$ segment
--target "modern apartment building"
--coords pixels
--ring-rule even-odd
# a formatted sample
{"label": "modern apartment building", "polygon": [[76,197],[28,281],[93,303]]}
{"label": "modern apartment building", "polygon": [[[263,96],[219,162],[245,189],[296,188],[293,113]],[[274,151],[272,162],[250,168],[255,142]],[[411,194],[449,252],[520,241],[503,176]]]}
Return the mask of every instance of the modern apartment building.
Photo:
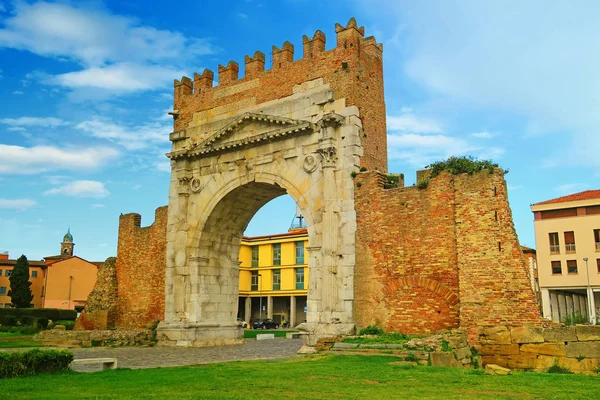
{"label": "modern apartment building", "polygon": [[306,248],[308,244],[308,234],[306,229],[291,229],[288,233],[242,238],[239,256],[240,261],[239,282],[239,299],[238,316],[248,322],[261,318],[271,318],[281,325],[287,324],[294,326],[305,321],[308,287],[308,260],[306,254]]}
{"label": "modern apartment building", "polygon": [[591,322],[595,323],[600,312],[600,190],[589,190],[534,204],[530,207],[534,216],[539,284],[542,296],[543,316],[556,321],[562,321],[568,315],[579,313],[587,316]]}

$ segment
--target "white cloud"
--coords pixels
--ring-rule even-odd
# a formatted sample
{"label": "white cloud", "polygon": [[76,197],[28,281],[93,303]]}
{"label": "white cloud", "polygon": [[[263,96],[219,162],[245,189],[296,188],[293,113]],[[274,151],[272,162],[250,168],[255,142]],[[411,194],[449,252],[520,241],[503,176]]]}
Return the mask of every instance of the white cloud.
{"label": "white cloud", "polygon": [[22,95],[25,93],[21,91],[16,90],[18,91],[13,91],[12,94],[15,95]]}
{"label": "white cloud", "polygon": [[105,188],[102,182],[87,180],[78,180],[80,181],[75,181],[62,186],[45,191],[43,195],[64,195],[74,197],[82,197],[101,198],[109,196],[110,192]]}
{"label": "white cloud", "polygon": [[53,170],[70,170],[93,169],[108,163],[113,160],[118,156],[119,152],[113,148],[107,147],[65,148],[65,149],[49,146],[43,146],[25,147],[0,144],[0,174],[33,174]]}
{"label": "white cloud", "polygon": [[387,116],[387,127],[389,131],[394,131],[416,133],[429,133],[434,134],[443,132],[441,125],[436,121],[430,118],[418,117],[413,114],[411,109],[403,108],[403,113],[398,116]]}
{"label": "white cloud", "polygon": [[404,70],[409,77],[428,88],[437,98],[481,109],[482,107],[510,113],[527,120],[527,124],[540,134],[559,131],[565,138],[565,146],[572,155],[568,163],[600,166],[600,118],[597,95],[600,91],[600,53],[594,50],[600,41],[597,17],[600,13],[600,3],[592,0],[578,2],[577,7],[568,2],[551,2],[536,0],[514,3],[508,8],[504,2],[484,2],[476,0],[456,0],[436,3],[436,7],[431,7],[427,2],[385,1],[385,7],[373,7],[372,2],[364,3],[382,18],[394,20],[402,39],[387,48],[387,61],[396,57],[406,61]]}
{"label": "white cloud", "polygon": [[167,162],[159,162],[155,163],[155,167],[160,171],[165,172],[171,172],[171,166],[169,161],[165,161]]}
{"label": "white cloud", "polygon": [[92,209],[96,209],[103,208],[107,207],[103,204],[93,204],[89,207]]}
{"label": "white cloud", "polygon": [[588,186],[588,185],[580,183],[571,183],[567,184],[564,184],[554,187],[554,190],[564,195],[579,192],[585,190]]}
{"label": "white cloud", "polygon": [[137,190],[141,188],[142,186],[138,184],[137,184],[133,186],[132,185],[132,190]]}
{"label": "white cloud", "polygon": [[18,126],[11,126],[13,127],[9,127],[6,129],[7,131],[22,132],[26,131],[26,129],[22,127]]}
{"label": "white cloud", "polygon": [[133,92],[143,90],[154,90],[163,89],[167,84],[165,77],[183,76],[183,71],[172,68],[145,65],[129,63],[120,63],[108,66],[94,67],[78,71],[66,73],[46,78],[44,81],[51,84],[55,84],[67,87],[71,89],[91,88],[104,89],[115,92]]}
{"label": "white cloud", "polygon": [[476,138],[483,139],[490,139],[496,137],[497,135],[498,134],[486,131],[482,131],[480,132],[472,133],[471,136]]}
{"label": "white cloud", "polygon": [[[136,19],[110,13],[107,9],[97,7],[92,8],[88,2],[83,5],[53,3],[40,1],[32,4],[21,2],[15,4],[14,14],[3,21],[4,28],[0,30],[0,48],[4,47],[30,51],[35,54],[61,60],[68,59],[78,64],[83,68],[52,77],[47,76],[42,82],[65,86],[69,88],[101,88],[112,91],[123,92],[163,88],[182,67],[196,61],[197,57],[214,53],[216,49],[207,39],[189,38],[179,32],[146,26]],[[43,77],[38,73],[37,79]]]}
{"label": "white cloud", "polygon": [[109,120],[102,120],[98,118],[80,123],[75,127],[95,137],[109,140],[122,146],[129,150],[137,150],[145,148],[153,144],[165,144],[169,142],[169,134],[172,130],[171,125],[167,125],[156,122],[140,126],[128,127],[124,125],[118,125]]}
{"label": "white cloud", "polygon": [[25,210],[34,206],[37,204],[34,200],[28,199],[4,199],[0,198],[0,209],[6,209]]}
{"label": "white cloud", "polygon": [[0,124],[7,125],[11,127],[46,127],[53,128],[68,125],[68,122],[62,120],[58,118],[52,117],[22,117],[18,118],[0,118]]}

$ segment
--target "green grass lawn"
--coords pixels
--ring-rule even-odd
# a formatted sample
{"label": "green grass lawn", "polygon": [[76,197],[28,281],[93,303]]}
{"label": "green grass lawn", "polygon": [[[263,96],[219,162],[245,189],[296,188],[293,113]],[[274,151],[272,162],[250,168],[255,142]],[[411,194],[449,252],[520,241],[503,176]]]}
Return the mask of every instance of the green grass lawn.
{"label": "green grass lawn", "polygon": [[277,337],[285,337],[287,332],[299,332],[295,330],[259,330],[247,329],[245,330],[244,331],[244,338],[247,339],[255,339],[257,334],[261,334],[272,333]]}
{"label": "green grass lawn", "polygon": [[15,348],[38,347],[44,347],[41,343],[33,340],[33,334],[27,334],[8,332],[0,332],[0,348]]}
{"label": "green grass lawn", "polygon": [[327,354],[282,361],[258,361],[225,363],[188,367],[136,370],[123,369],[87,374],[72,373],[0,380],[0,393],[8,394],[11,399],[220,399],[388,399],[600,399],[600,377],[596,376],[518,373],[508,376],[488,376],[479,371],[395,365],[390,363],[399,359],[385,356],[348,356]]}

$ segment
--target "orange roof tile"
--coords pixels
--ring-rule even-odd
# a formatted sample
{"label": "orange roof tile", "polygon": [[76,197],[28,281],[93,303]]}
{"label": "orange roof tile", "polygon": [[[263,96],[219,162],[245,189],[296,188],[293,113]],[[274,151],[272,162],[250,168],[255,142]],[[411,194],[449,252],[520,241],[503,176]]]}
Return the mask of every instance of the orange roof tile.
{"label": "orange roof tile", "polygon": [[560,197],[553,199],[536,203],[533,205],[538,205],[567,202],[583,200],[600,199],[600,190],[589,190],[585,191]]}

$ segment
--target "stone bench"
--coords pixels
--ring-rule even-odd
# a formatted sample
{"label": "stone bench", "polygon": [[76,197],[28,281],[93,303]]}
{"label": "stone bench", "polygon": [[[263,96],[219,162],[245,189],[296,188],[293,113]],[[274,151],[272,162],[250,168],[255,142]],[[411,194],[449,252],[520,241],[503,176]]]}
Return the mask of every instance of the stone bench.
{"label": "stone bench", "polygon": [[117,358],[90,358],[88,359],[77,359],[73,360],[70,364],[71,368],[78,366],[82,366],[97,365],[101,364],[103,370],[113,369],[117,369]]}
{"label": "stone bench", "polygon": [[306,335],[309,333],[305,332],[287,332],[286,335],[286,339],[297,339],[301,337],[302,335]]}
{"label": "stone bench", "polygon": [[267,340],[274,339],[275,337],[275,335],[271,333],[272,334],[257,334],[256,336],[256,340]]}

